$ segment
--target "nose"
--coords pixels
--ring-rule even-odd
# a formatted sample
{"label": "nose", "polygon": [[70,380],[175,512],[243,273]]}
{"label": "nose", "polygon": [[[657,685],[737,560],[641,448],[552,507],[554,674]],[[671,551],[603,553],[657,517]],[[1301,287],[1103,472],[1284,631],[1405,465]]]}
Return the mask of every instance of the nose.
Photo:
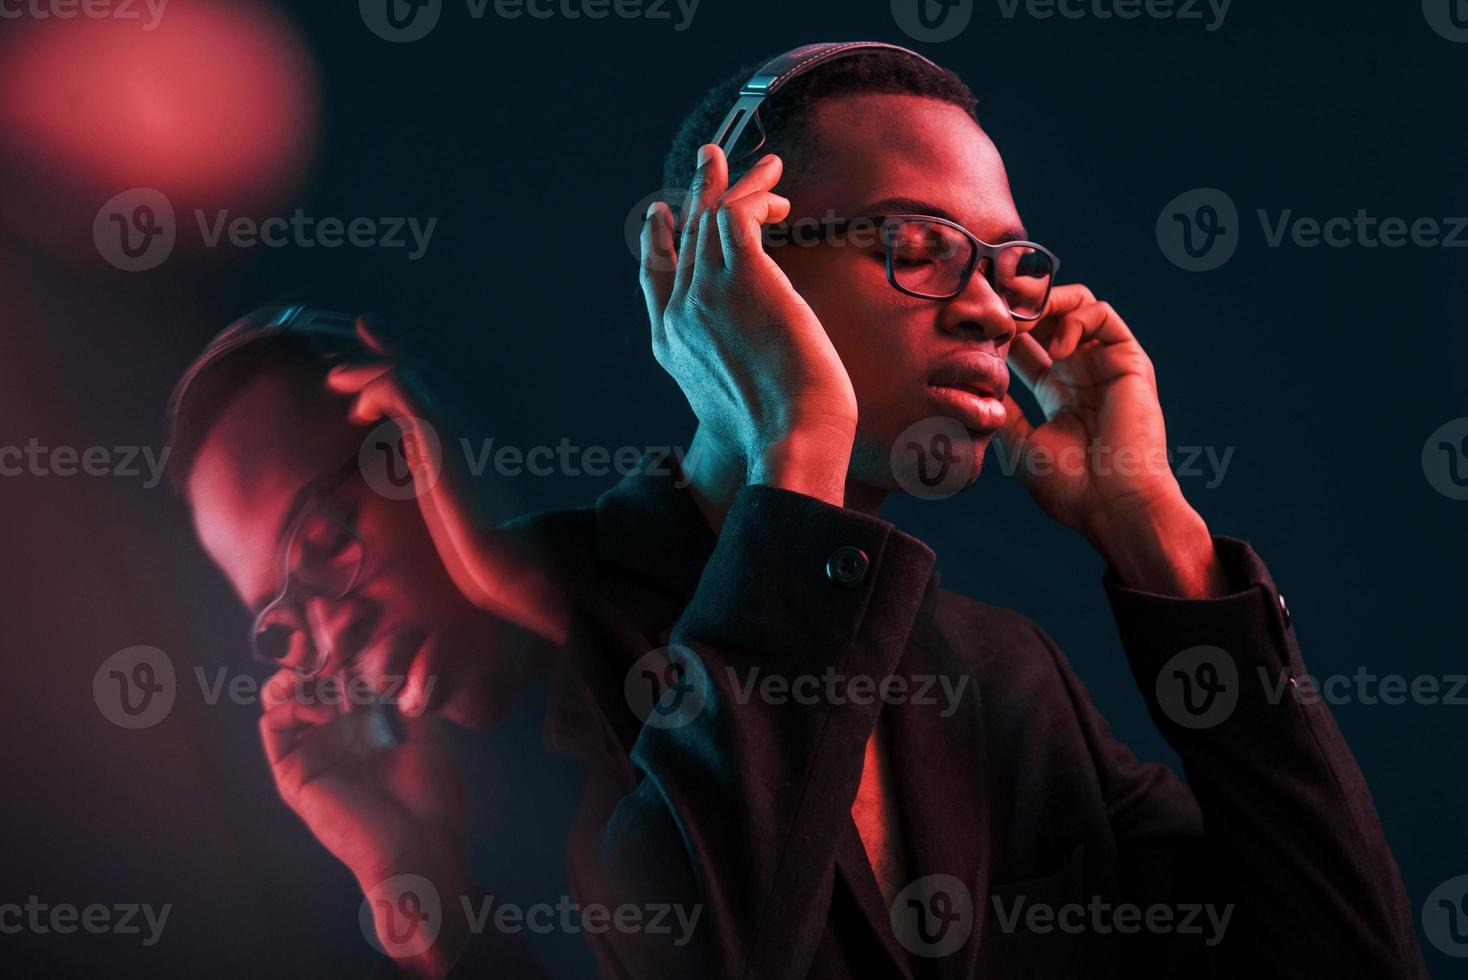
{"label": "nose", "polygon": [[1006,304],[989,283],[985,275],[985,264],[981,261],[976,266],[962,292],[944,302],[940,317],[940,325],[944,331],[952,334],[991,342],[997,351],[1003,352],[1013,340],[1019,329]]}
{"label": "nose", "polygon": [[311,597],[302,600],[302,607],[307,628],[307,660],[319,665],[318,672],[325,674],[341,669],[358,655],[371,633],[373,625],[369,609],[355,595],[339,599]]}

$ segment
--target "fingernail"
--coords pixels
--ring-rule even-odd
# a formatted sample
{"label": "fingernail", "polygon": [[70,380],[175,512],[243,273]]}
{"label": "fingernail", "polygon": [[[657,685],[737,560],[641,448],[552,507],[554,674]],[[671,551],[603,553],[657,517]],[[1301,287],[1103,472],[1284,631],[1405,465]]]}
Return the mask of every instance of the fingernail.
{"label": "fingernail", "polygon": [[712,144],[705,144],[699,148],[697,159],[698,166],[700,169],[706,166],[713,158],[713,152],[714,148]]}
{"label": "fingernail", "polygon": [[653,201],[648,207],[644,216],[644,221],[652,219],[657,211],[659,202]]}

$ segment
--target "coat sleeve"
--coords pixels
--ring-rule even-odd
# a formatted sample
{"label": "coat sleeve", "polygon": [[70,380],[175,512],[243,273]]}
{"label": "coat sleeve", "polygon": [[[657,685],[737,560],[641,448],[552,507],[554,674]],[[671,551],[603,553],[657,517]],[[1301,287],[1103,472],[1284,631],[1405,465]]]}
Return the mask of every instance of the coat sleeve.
{"label": "coat sleeve", "polygon": [[643,724],[630,753],[630,791],[613,787],[588,809],[596,853],[572,857],[572,874],[578,890],[644,906],[677,903],[699,910],[692,940],[678,947],[667,936],[623,935],[596,944],[604,973],[617,976],[806,977],[826,923],[835,874],[836,848],[859,783],[866,744],[881,704],[802,696],[801,685],[830,672],[883,676],[896,670],[928,585],[934,555],[927,547],[884,522],[777,488],[749,485],[738,492],[696,589],[670,634],[686,694],[665,693],[658,706],[668,713]]}
{"label": "coat sleeve", "polygon": [[1187,949],[1158,941],[1144,948],[1146,956],[1208,963],[1215,977],[1364,977],[1421,980],[1427,976],[1406,895],[1362,774],[1324,702],[1296,685],[1305,672],[1290,616],[1264,564],[1245,543],[1220,537],[1214,543],[1236,590],[1227,597],[1190,601],[1126,589],[1110,571],[1104,581],[1126,654],[1153,721],[1181,759],[1189,784],[1185,790],[1163,766],[1139,764],[1109,733],[1062,656],[1055,652],[1103,775],[1108,811],[1121,848],[1124,874],[1135,894],[1236,905],[1217,945]]}

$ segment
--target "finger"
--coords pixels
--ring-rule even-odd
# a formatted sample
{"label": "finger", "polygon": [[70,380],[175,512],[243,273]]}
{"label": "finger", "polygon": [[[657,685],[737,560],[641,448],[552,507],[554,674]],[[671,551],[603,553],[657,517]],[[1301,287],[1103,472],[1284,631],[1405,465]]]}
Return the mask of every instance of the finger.
{"label": "finger", "polygon": [[261,685],[261,702],[263,710],[268,710],[290,699],[299,675],[289,668],[281,668]]}
{"label": "finger", "polygon": [[261,730],[281,735],[297,734],[308,729],[331,723],[342,715],[341,706],[332,702],[334,698],[312,698],[302,695],[291,697],[264,712],[261,717]]}
{"label": "finger", "polygon": [[720,231],[719,210],[707,212],[700,216],[699,226],[695,234],[690,240],[695,253],[693,268],[690,274],[699,269],[712,271],[724,268],[725,258]]}
{"label": "finger", "polygon": [[1048,299],[1045,310],[1044,320],[1058,317],[1082,306],[1095,302],[1095,296],[1087,286],[1078,283],[1055,285]]}
{"label": "finger", "polygon": [[[321,746],[330,746],[335,723],[342,717],[339,712],[321,720],[300,718],[302,706],[295,701],[287,701],[262,714],[258,727],[267,760],[276,772],[277,782],[281,784],[304,782],[310,773],[301,771],[304,763],[311,772],[318,771],[326,759],[339,753],[321,751]],[[295,772],[281,772],[282,765],[286,765]]]}
{"label": "finger", "polygon": [[287,668],[282,668],[261,687],[261,701],[265,715],[272,715],[273,720],[286,728],[326,723],[341,714],[341,705],[334,702],[344,700],[344,690],[335,695],[323,690],[319,679],[304,677]]}
{"label": "finger", "polygon": [[384,319],[374,314],[365,314],[358,317],[355,325],[358,336],[370,351],[389,359],[395,359],[395,352],[388,338],[388,328]]}
{"label": "finger", "polygon": [[1029,389],[1034,390],[1053,365],[1053,361],[1042,345],[1031,334],[1021,334],[1016,337],[1010,346],[1008,362],[1014,373]]}
{"label": "finger", "polygon": [[[276,785],[282,796],[293,808],[297,805],[299,792],[308,784],[361,758],[372,744],[363,737],[365,727],[362,714],[341,716],[326,724],[294,727],[271,727],[265,723],[270,716],[262,716],[260,728],[262,742]],[[287,709],[290,705],[281,705],[276,711]]]}
{"label": "finger", "polygon": [[356,393],[392,369],[394,365],[386,360],[367,364],[338,365],[330,369],[326,379],[328,389],[339,393],[348,394]]}
{"label": "finger", "polygon": [[430,662],[433,658],[429,656],[420,656],[415,658],[410,666],[400,700],[400,707],[405,720],[420,719],[431,710],[436,710],[441,707],[446,694],[433,675],[434,665]]}
{"label": "finger", "polygon": [[693,192],[693,206],[696,213],[711,210],[728,189],[728,162],[724,151],[715,144],[707,144],[699,148],[698,157],[698,170],[695,177]]}
{"label": "finger", "polygon": [[356,424],[368,424],[387,418],[403,421],[421,418],[429,413],[410,391],[409,386],[401,383],[398,373],[401,369],[394,368],[388,372],[384,372],[361,389],[348,414],[349,420]]}
{"label": "finger", "polygon": [[719,207],[717,222],[726,266],[732,270],[755,255],[765,255],[760,229],[767,224],[782,221],[790,215],[791,202],[785,197],[766,191],[751,194]]}
{"label": "finger", "polygon": [[1071,356],[1084,343],[1095,341],[1107,345],[1135,342],[1135,338],[1128,327],[1108,302],[1097,302],[1080,307],[1062,316],[1048,349],[1052,360],[1061,360]]}
{"label": "finger", "polygon": [[783,173],[783,160],[776,154],[767,154],[751,167],[720,199],[719,206],[726,206],[732,201],[750,195],[769,191],[777,185]]}
{"label": "finger", "polygon": [[676,279],[677,257],[672,232],[672,217],[670,209],[661,202],[654,202],[650,207],[641,233],[641,270],[640,279],[655,344],[664,328],[663,317],[671,298]]}
{"label": "finger", "polygon": [[687,248],[703,216],[715,207],[727,189],[728,170],[726,158],[721,148],[713,144],[707,144],[699,148],[698,165],[690,192],[690,214],[684,226],[679,245],[680,253]]}

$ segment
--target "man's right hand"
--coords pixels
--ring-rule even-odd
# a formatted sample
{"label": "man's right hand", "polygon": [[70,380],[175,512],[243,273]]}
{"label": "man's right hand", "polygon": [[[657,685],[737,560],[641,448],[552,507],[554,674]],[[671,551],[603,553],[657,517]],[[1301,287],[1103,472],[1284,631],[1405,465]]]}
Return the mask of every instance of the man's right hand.
{"label": "man's right hand", "polygon": [[642,235],[642,287],[649,311],[654,356],[681,386],[703,430],[745,461],[747,482],[780,486],[841,506],[857,420],[857,402],[848,374],[820,321],[762,245],[761,227],[788,218],[791,202],[771,191],[783,173],[780,157],[767,155],[730,189],[726,156],[716,145],[700,148],[700,164],[690,194],[690,213],[679,233],[669,207],[656,202],[649,211]]}
{"label": "man's right hand", "polygon": [[[317,680],[305,680],[283,668],[262,687],[263,714],[259,725],[266,754],[280,795],[319,841],[350,869],[366,895],[397,875],[419,875],[431,881],[446,909],[457,908],[459,896],[470,894],[466,851],[467,801],[452,753],[435,721],[427,717],[402,717],[407,740],[396,746],[385,745],[371,711],[343,709],[339,698],[322,697]],[[469,938],[460,917],[446,913],[439,936],[428,949],[397,950],[398,941],[378,925],[382,946],[412,976],[444,976]]]}
{"label": "man's right hand", "polygon": [[[514,534],[479,526],[470,504],[470,479],[457,453],[443,451],[437,480],[416,496],[426,524],[447,572],[465,597],[480,608],[559,644],[566,636],[568,614],[560,587],[543,568],[543,558]],[[349,420],[366,426],[386,419],[396,420],[408,434],[417,425],[437,418],[433,397],[418,372],[405,367],[371,318],[363,317],[357,323],[358,335],[366,347],[381,359],[363,363],[337,366],[329,372],[327,383],[331,391],[353,397]],[[445,444],[449,433],[439,432]]]}

